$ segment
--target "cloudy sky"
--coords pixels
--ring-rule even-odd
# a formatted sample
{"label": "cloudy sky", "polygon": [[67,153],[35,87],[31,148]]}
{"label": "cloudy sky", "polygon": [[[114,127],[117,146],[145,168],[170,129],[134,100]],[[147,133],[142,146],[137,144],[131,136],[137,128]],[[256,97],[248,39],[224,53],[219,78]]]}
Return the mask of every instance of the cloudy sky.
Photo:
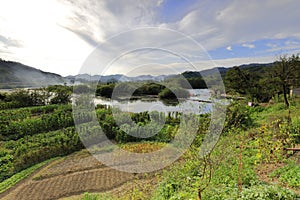
{"label": "cloudy sky", "polygon": [[[300,52],[300,0],[254,0],[250,1],[234,0],[211,1],[207,0],[89,0],[25,0],[0,0],[0,59],[17,61],[46,71],[53,72],[63,75],[72,75],[83,72],[110,74],[121,73],[130,75],[145,74],[174,73],[192,69],[191,64],[197,63],[196,69],[203,69],[218,66],[231,66],[246,63],[275,61],[280,55]],[[97,69],[92,70],[88,69],[90,66]],[[83,65],[87,69],[82,69]]]}

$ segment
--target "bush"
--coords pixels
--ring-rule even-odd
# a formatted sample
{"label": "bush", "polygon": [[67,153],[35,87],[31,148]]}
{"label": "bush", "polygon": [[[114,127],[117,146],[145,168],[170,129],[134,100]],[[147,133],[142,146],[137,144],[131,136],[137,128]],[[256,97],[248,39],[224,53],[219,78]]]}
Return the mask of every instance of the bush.
{"label": "bush", "polygon": [[253,125],[253,121],[251,117],[251,108],[248,106],[238,102],[233,102],[227,109],[225,125],[223,131],[224,132],[228,132],[228,130],[232,129],[236,129],[241,128],[239,129],[245,130]]}
{"label": "bush", "polygon": [[164,89],[160,92],[158,96],[160,97],[158,98],[165,99],[170,99],[185,98],[189,97],[189,92],[186,90],[182,88],[166,88]]}
{"label": "bush", "polygon": [[111,98],[115,85],[116,84],[111,84],[107,85],[101,85],[97,86],[96,93],[97,96],[103,96],[101,97]]}

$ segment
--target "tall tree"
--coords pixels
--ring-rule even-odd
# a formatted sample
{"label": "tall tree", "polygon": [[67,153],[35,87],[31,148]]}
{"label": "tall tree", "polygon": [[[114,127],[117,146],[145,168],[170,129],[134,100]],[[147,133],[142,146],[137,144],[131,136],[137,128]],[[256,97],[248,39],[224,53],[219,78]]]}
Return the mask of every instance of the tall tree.
{"label": "tall tree", "polygon": [[295,86],[298,84],[300,65],[299,66],[300,60],[298,53],[297,55],[293,55],[289,57],[285,56],[281,56],[278,61],[276,61],[272,70],[272,78],[277,80],[283,94],[284,102],[287,108],[289,108],[289,102],[287,97],[290,87],[294,85]]}
{"label": "tall tree", "polygon": [[226,90],[230,92],[231,91],[236,92],[242,95],[248,96],[253,102],[255,98],[256,100],[257,94],[257,88],[258,90],[257,82],[255,78],[255,74],[252,73],[252,74],[238,67],[234,67],[230,69],[229,69],[226,74],[225,81]]}

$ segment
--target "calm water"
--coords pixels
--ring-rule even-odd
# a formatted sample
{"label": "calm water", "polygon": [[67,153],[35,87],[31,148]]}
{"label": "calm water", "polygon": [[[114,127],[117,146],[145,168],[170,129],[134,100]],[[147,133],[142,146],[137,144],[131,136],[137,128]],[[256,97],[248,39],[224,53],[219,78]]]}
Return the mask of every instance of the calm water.
{"label": "calm water", "polygon": [[123,111],[138,113],[138,112],[151,111],[157,111],[166,113],[171,112],[193,113],[198,114],[210,112],[211,108],[211,103],[203,102],[198,101],[209,101],[211,96],[209,90],[205,89],[194,89],[189,91],[192,96],[186,100],[180,101],[179,104],[175,105],[171,102],[161,101],[159,99],[155,98],[150,99],[148,98],[136,100],[114,100],[97,97],[94,101],[96,105],[99,104],[106,105],[119,108]]}

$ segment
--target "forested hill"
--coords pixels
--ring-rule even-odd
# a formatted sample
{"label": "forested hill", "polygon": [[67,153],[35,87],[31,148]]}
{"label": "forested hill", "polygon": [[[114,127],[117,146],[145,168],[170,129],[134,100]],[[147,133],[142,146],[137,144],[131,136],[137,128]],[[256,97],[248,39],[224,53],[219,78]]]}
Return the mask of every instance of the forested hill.
{"label": "forested hill", "polygon": [[[234,68],[232,67],[217,67],[217,68],[209,69],[201,71],[200,73],[195,71],[187,71],[181,74],[186,78],[192,78],[201,77],[201,74],[212,74],[216,72],[216,69],[218,70],[222,77],[225,77],[226,74],[229,69]],[[274,63],[252,63],[250,64],[243,64],[238,66],[234,66],[234,67],[238,67],[249,72],[264,72],[268,70],[269,68],[270,67],[274,65]]]}
{"label": "forested hill", "polygon": [[0,88],[7,88],[30,87],[37,87],[50,85],[57,84],[63,84],[64,82],[64,78],[57,74],[42,71],[22,64],[17,62],[8,61],[2,60],[0,57]]}

